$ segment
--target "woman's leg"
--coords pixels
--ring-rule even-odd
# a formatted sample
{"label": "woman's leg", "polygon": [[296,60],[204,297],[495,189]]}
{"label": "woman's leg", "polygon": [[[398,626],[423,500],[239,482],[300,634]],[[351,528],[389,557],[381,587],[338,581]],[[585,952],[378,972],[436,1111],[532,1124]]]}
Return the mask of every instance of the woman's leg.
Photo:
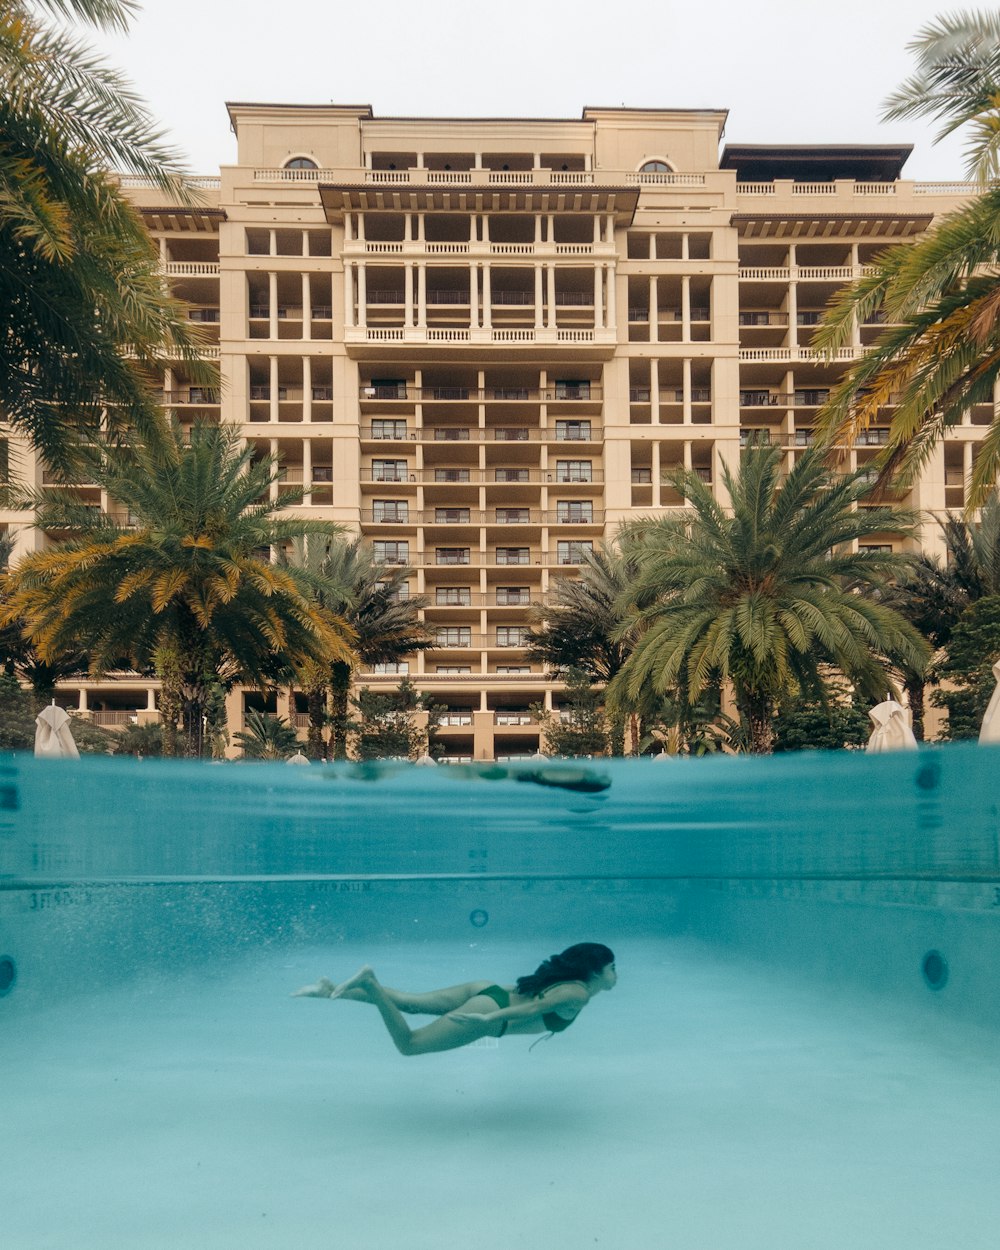
{"label": "woman's leg", "polygon": [[[492,982],[481,980],[424,993],[410,993],[380,985],[381,990],[399,1010],[408,1014],[444,1015],[458,1008]],[[367,966],[352,977],[336,986],[328,978],[321,978],[315,985],[305,986],[292,995],[347,999],[351,1001],[373,1002],[365,983],[356,983],[359,976],[367,970]]]}
{"label": "woman's leg", "polygon": [[[376,1006],[397,1049],[404,1057],[445,1051],[469,1044],[484,1036],[499,1036],[499,1027],[465,1021],[456,1021],[447,1016],[420,1029],[411,1030],[398,1007],[378,981],[373,970],[366,966],[345,983],[345,990],[363,990],[367,996],[365,1000]],[[496,1009],[493,1000],[485,998],[482,1004],[476,1004],[474,993],[471,999],[458,1004],[464,1007],[469,1001],[473,1006],[480,1005],[483,1011]]]}

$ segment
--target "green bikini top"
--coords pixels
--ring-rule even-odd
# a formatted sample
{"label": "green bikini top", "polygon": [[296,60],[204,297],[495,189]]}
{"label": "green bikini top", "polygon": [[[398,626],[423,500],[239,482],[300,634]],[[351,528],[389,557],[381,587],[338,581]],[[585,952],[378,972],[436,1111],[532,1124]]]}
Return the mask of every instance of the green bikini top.
{"label": "green bikini top", "polygon": [[[554,1012],[541,1015],[542,1021],[546,1028],[552,1033],[558,1033],[563,1031],[569,1027],[577,1017],[565,1018]],[[585,984],[582,982],[575,982],[555,983],[556,984]],[[550,986],[546,988],[554,988]]]}

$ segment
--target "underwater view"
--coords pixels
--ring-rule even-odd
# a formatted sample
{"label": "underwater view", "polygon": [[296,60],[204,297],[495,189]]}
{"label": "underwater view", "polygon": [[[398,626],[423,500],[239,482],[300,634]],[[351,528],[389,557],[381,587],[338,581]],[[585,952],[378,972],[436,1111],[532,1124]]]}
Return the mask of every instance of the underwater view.
{"label": "underwater view", "polygon": [[[900,756],[804,755],[792,759],[543,763],[428,769],[396,764],[302,769],[4,758],[0,792],[0,1042],[6,1076],[0,1144],[5,1161],[4,1244],[18,1250],[281,1250],[544,1246],[810,1247],[993,1248],[1000,1216],[1000,1083],[997,1079],[1000,930],[997,751],[970,746]],[[415,994],[476,981],[511,987],[556,952],[585,941],[612,949],[618,976],[565,1027],[487,1037],[442,1053],[401,1056],[372,1002],[292,996],[324,976],[336,984],[369,963],[383,985]],[[406,1013],[411,1029],[434,1018]]]}

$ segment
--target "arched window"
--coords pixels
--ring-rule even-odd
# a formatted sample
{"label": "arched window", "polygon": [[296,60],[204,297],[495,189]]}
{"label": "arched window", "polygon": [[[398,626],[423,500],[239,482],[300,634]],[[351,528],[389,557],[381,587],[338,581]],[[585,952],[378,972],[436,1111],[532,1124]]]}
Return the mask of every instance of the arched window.
{"label": "arched window", "polygon": [[645,162],[640,168],[639,172],[646,173],[670,173],[674,172],[673,168],[665,161],[658,159],[654,159]]}
{"label": "arched window", "polygon": [[285,164],[285,169],[314,170],[318,168],[316,162],[309,158],[305,157],[295,157],[288,160]]}

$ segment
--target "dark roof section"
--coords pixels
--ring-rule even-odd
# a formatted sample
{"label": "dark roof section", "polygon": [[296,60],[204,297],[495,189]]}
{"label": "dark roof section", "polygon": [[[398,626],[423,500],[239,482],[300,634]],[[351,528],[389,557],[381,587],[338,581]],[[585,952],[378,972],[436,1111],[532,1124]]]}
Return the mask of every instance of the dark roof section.
{"label": "dark roof section", "polygon": [[777,179],[812,182],[852,179],[859,181],[892,182],[900,178],[903,165],[912,151],[912,145],[735,145],[727,144],[722,153],[720,169],[735,169],[738,181],[767,182]]}

